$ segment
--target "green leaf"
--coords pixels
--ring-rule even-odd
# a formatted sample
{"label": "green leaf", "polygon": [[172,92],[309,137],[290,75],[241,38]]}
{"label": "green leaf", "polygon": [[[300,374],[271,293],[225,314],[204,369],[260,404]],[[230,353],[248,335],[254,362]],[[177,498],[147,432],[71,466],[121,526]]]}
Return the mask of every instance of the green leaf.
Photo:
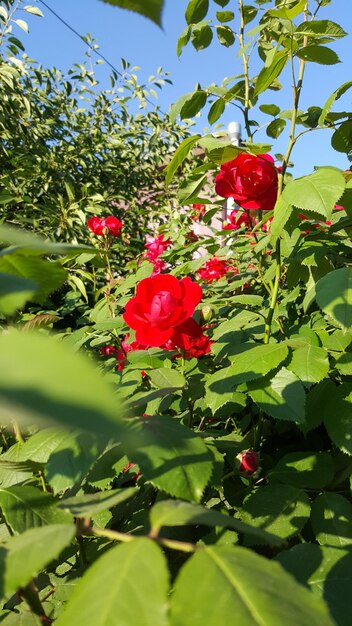
{"label": "green leaf", "polygon": [[322,348],[309,344],[294,351],[293,356],[288,368],[297,375],[306,387],[319,382],[327,376],[329,371],[329,362],[327,352]]}
{"label": "green leaf", "polygon": [[233,31],[230,27],[226,26],[215,26],[218,39],[220,44],[226,47],[230,47],[234,44],[235,40],[235,36]]}
{"label": "green leaf", "polygon": [[117,7],[135,12],[142,15],[146,17],[155,23],[159,26],[161,26],[162,11],[164,4],[164,0],[101,0],[104,2]]}
{"label": "green leaf", "polygon": [[340,98],[346,91],[352,87],[352,81],[348,81],[343,84],[331,94],[325,103],[318,121],[319,125],[322,126],[324,125],[326,118],[329,113],[334,102]]}
{"label": "green leaf", "polygon": [[271,137],[275,138],[279,137],[281,133],[282,133],[286,126],[286,120],[278,118],[276,119],[275,119],[267,126],[266,130],[266,134]]}
{"label": "green leaf", "polygon": [[34,528],[27,530],[20,535],[12,537],[7,541],[6,546],[0,547],[0,569],[3,573],[0,585],[0,597],[8,597],[16,591],[24,587],[48,565],[59,556],[63,549],[71,543],[75,535],[75,528],[74,524],[68,525],[58,524],[38,528]]}
{"label": "green leaf", "polygon": [[252,348],[250,344],[243,344],[243,350],[231,358],[232,363],[231,368],[231,375],[233,378],[233,384],[236,384],[260,378],[277,368],[286,358],[288,354],[288,347],[283,343],[273,343],[266,345],[256,345]]}
{"label": "green leaf", "polygon": [[214,2],[222,7],[228,6],[226,5],[228,4],[230,0],[214,0]]}
{"label": "green leaf", "polygon": [[61,499],[58,503],[59,509],[63,509],[68,511],[76,517],[83,517],[90,516],[95,513],[109,509],[133,497],[139,490],[134,487],[118,489],[90,494],[76,495],[74,497]]}
{"label": "green leaf", "polygon": [[342,38],[348,34],[343,30],[341,26],[334,22],[329,20],[316,20],[314,21],[304,22],[297,27],[295,31],[294,36],[298,35],[302,35],[307,36],[312,38],[321,37],[330,37],[335,39]]}
{"label": "green leaf", "polygon": [[349,120],[342,123],[335,131],[332,136],[331,144],[334,149],[339,152],[350,154],[351,150],[352,138],[352,121]]}
{"label": "green leaf", "polygon": [[336,52],[329,48],[324,46],[311,45],[303,48],[297,51],[296,56],[306,61],[326,65],[333,65],[341,62]]}
{"label": "green leaf", "polygon": [[280,51],[276,51],[273,57],[271,64],[267,67],[263,67],[258,76],[256,80],[254,92],[257,96],[268,88],[271,84],[280,74],[284,68],[287,62],[288,58],[288,51],[289,50],[285,49]]}
{"label": "green leaf", "polygon": [[257,539],[262,543],[267,543],[272,545],[279,544],[280,540],[275,536],[260,529],[249,525],[236,518],[222,514],[215,510],[206,508],[199,505],[178,500],[164,500],[155,504],[150,511],[150,520],[152,527],[152,532],[158,534],[162,527],[184,526],[189,524],[225,527],[230,528],[236,531]]}
{"label": "green leaf", "polygon": [[4,249],[0,251],[0,256],[6,254],[11,254],[15,251],[22,254],[40,255],[43,254],[77,256],[83,252],[90,252],[96,255],[96,250],[90,246],[66,244],[47,241],[37,235],[28,232],[21,229],[17,229],[6,224],[0,224],[0,241],[14,245],[11,249]]}
{"label": "green leaf", "polygon": [[207,14],[209,7],[209,0],[190,0],[188,3],[185,14],[185,19],[186,17],[187,24],[194,24],[199,22],[205,18]]}
{"label": "green leaf", "polygon": [[235,158],[240,152],[239,147],[232,145],[232,144],[214,137],[210,135],[200,138],[199,145],[204,148],[207,154],[208,158],[216,164],[220,164],[226,162]]}
{"label": "green leaf", "polygon": [[200,137],[199,134],[195,136],[186,138],[182,142],[178,147],[171,161],[165,170],[165,183],[167,187],[173,178],[177,170],[184,161],[187,156]]}
{"label": "green leaf", "polygon": [[16,254],[8,254],[5,256],[0,257],[0,271],[27,280],[32,286],[37,283],[38,287],[32,295],[32,300],[39,303],[43,302],[49,294],[61,287],[65,281],[68,273],[62,268],[60,263],[41,259],[37,257],[23,256]]}
{"label": "green leaf", "polygon": [[248,392],[250,396],[260,409],[275,418],[279,419],[304,423],[305,415],[305,393],[301,382],[294,374],[285,368],[282,368],[270,382],[264,380],[250,383]]}
{"label": "green leaf", "polygon": [[335,361],[334,366],[341,374],[347,376],[351,376],[352,374],[352,354],[351,352],[341,353],[340,355]]}
{"label": "green leaf", "polygon": [[182,33],[177,42],[177,56],[180,57],[183,49],[186,46],[190,39],[192,30],[190,26],[187,26],[185,30]]}
{"label": "green leaf", "polygon": [[323,421],[330,437],[335,445],[348,454],[352,455],[352,393],[351,388],[341,385],[326,399],[326,403],[322,412]]}
{"label": "green leaf", "polygon": [[334,206],[338,201],[344,191],[345,185],[345,181],[341,172],[333,168],[325,167],[321,167],[317,171],[310,175],[300,178],[288,183],[283,192],[283,197],[286,202],[301,209],[314,211],[322,215],[327,219],[330,219]]}
{"label": "green leaf", "polygon": [[91,565],[75,588],[64,610],[56,621],[56,626],[105,626],[110,625],[137,626],[168,626],[167,609],[168,587],[168,572],[165,559],[159,547],[151,540],[144,538],[137,538],[130,542],[116,546],[110,549]]}
{"label": "green leaf", "polygon": [[30,300],[38,290],[39,284],[32,280],[11,274],[4,273],[0,273],[0,313],[6,316],[10,316],[17,310],[22,308],[26,302]]}
{"label": "green leaf", "polygon": [[131,445],[128,454],[132,462],[136,462],[139,466],[145,479],[171,495],[188,500],[199,501],[212,473],[213,465],[213,457],[203,440],[187,427],[179,423],[177,419],[162,415],[133,421],[130,426],[131,442],[136,435],[140,441],[138,447]]}
{"label": "green leaf", "polygon": [[24,6],[24,10],[29,13],[40,17],[44,17],[44,16],[42,12],[38,7],[34,6],[26,5],[28,6]]}
{"label": "green leaf", "polygon": [[121,400],[118,400],[109,384],[105,381],[92,364],[81,354],[73,353],[70,347],[58,342],[55,336],[50,337],[29,331],[23,333],[12,330],[0,336],[0,369],[2,373],[0,381],[0,418],[3,423],[10,423],[15,415],[17,420],[27,424],[40,423],[46,425],[52,421],[63,426],[70,426],[90,431],[99,437],[106,435],[115,438],[121,435]]}
{"label": "green leaf", "polygon": [[245,548],[233,546],[215,546],[205,548],[193,555],[182,569],[176,581],[171,603],[171,626],[216,626],[228,624],[246,624],[246,626],[322,626],[334,626],[323,601],[298,584],[280,565]]}
{"label": "green leaf", "polygon": [[54,493],[64,490],[80,483],[86,475],[88,471],[93,465],[101,452],[104,444],[100,438],[98,439],[93,435],[89,433],[75,432],[68,432],[56,449],[54,449],[49,458],[45,468],[46,479],[53,489]]}
{"label": "green leaf", "polygon": [[209,110],[208,116],[208,120],[209,124],[214,124],[220,117],[224,111],[225,109],[225,102],[223,98],[219,98],[219,99],[215,101],[212,105]]}
{"label": "green leaf", "polygon": [[169,387],[176,388],[181,388],[185,386],[186,382],[185,378],[181,373],[176,370],[169,368],[159,368],[150,371],[149,376],[151,381],[154,386],[161,388],[165,388]]}
{"label": "green leaf", "polygon": [[20,444],[18,454],[18,460],[30,460],[38,463],[45,464],[48,460],[51,454],[62,442],[66,437],[66,431],[53,428],[45,428],[32,435],[22,444]]}
{"label": "green leaf", "polygon": [[339,626],[350,626],[350,599],[352,591],[352,551],[344,550],[326,546],[322,547],[315,544],[304,543],[294,546],[289,550],[283,551],[274,558],[300,583],[308,587],[315,594],[325,600],[333,618]]}
{"label": "green leaf", "polygon": [[299,488],[305,488],[318,489],[323,487],[330,483],[334,476],[334,467],[332,459],[328,453],[322,452],[308,452],[293,452],[285,455],[269,473],[269,479],[292,485]]}
{"label": "green leaf", "polygon": [[352,267],[343,267],[328,273],[316,283],[316,299],[319,306],[324,312],[335,320],[344,329],[349,329],[352,325]]}
{"label": "green leaf", "polygon": [[263,104],[259,106],[259,109],[264,113],[274,116],[274,117],[280,113],[280,107],[274,104]]}
{"label": "green leaf", "polygon": [[[205,49],[211,44],[213,37],[213,32],[209,25],[206,24],[200,27],[194,27],[192,32],[191,41],[192,44],[197,51]],[[183,116],[187,118],[187,115]],[[181,117],[182,119],[182,112]]]}
{"label": "green leaf", "polygon": [[39,527],[54,524],[68,524],[74,520],[69,513],[61,511],[57,508],[57,504],[52,495],[45,493],[34,487],[28,486],[15,486],[7,488],[0,488],[0,506],[7,523],[16,534],[22,533],[28,529],[34,527]]}
{"label": "green leaf", "polygon": [[37,616],[33,613],[28,610],[22,613],[18,613],[14,611],[5,611],[0,613],[1,619],[1,624],[4,626],[42,626],[42,620]]}
{"label": "green leaf", "polygon": [[233,11],[219,11],[217,12],[216,13],[216,17],[219,22],[224,23],[228,22],[233,20],[235,16]]}
{"label": "green leaf", "polygon": [[327,545],[341,547],[352,544],[352,504],[345,498],[338,494],[330,492],[326,492],[319,495],[312,504],[311,521],[313,530],[320,545]]}
{"label": "green leaf", "polygon": [[197,202],[199,192],[203,189],[204,186],[207,181],[207,176],[203,176],[202,174],[191,174],[184,180],[182,182],[179,188],[178,195],[178,200],[180,204],[184,205],[188,205],[192,203],[192,199]]}
{"label": "green leaf", "polygon": [[243,13],[244,25],[246,25],[255,19],[256,16],[258,12],[258,8],[255,7],[251,5],[244,5],[243,8]]}
{"label": "green leaf", "polygon": [[284,199],[282,194],[277,201],[274,208],[274,217],[270,227],[271,238],[270,243],[272,243],[281,235],[285,225],[289,219],[292,213],[293,208],[291,204]]}
{"label": "green leaf", "polygon": [[287,484],[284,489],[281,484],[270,484],[263,487],[259,487],[246,497],[240,511],[240,518],[250,525],[263,529],[284,539],[291,537],[299,533],[309,519],[310,509],[309,498],[303,490]]}

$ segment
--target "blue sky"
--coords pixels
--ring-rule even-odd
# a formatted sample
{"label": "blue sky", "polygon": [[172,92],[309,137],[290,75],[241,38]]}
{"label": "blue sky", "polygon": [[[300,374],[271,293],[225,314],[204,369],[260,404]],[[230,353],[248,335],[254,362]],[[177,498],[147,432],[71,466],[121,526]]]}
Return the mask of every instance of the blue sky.
{"label": "blue sky", "polygon": [[[179,60],[176,54],[176,41],[185,26],[184,12],[189,0],[166,0],[163,18],[163,30],[141,16],[109,5],[99,0],[45,0],[61,17],[83,35],[91,33],[99,43],[101,52],[120,70],[122,57],[141,68],[140,75],[142,80],[147,80],[150,74],[154,74],[158,65],[170,72],[173,85],[165,87],[159,94],[158,102],[162,110],[167,111],[172,103],[182,95],[194,89],[197,81],[204,87],[214,82],[220,85],[224,77],[241,73],[242,69],[234,47],[228,49],[215,42],[206,50],[197,53],[189,43]],[[30,26],[30,35],[20,34],[28,54],[46,66],[55,66],[65,71],[74,63],[81,63],[84,59],[85,45],[57,20],[41,3],[37,2],[45,17],[25,16]],[[307,67],[302,95],[301,109],[313,105],[321,106],[334,89],[344,82],[351,79],[351,35],[330,45],[338,54],[342,63],[332,66],[323,66],[311,63]],[[332,165],[346,169],[349,165],[346,157],[330,148],[330,131],[318,130],[305,136],[297,145],[293,154],[295,165],[293,172],[295,177],[310,173],[315,165]],[[352,0],[333,0],[331,5],[320,10],[320,18],[333,20],[341,24],[347,32],[352,32]],[[281,92],[268,91],[261,96],[260,103],[276,103],[282,108],[291,108],[290,78],[288,74],[281,79],[285,89]],[[264,131],[256,136],[256,140],[270,143],[274,141],[273,152],[284,152],[286,143],[286,135],[276,141],[268,139]],[[226,126],[229,121],[239,119],[236,108],[230,105],[226,109],[220,121]],[[351,110],[351,90],[339,101],[337,110]],[[194,127],[197,132],[209,128],[205,112]],[[107,87],[108,68],[100,66],[99,73],[102,87]],[[253,57],[253,74],[261,68],[257,58]],[[259,112],[254,118],[263,123],[270,120]],[[230,0],[227,10],[237,5],[237,0]],[[211,2],[213,14],[221,8]]]}

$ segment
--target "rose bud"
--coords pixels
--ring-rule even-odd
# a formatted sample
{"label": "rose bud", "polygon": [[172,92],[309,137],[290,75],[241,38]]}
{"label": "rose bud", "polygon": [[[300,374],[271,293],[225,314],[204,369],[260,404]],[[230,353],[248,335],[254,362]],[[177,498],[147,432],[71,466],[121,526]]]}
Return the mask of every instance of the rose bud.
{"label": "rose bud", "polygon": [[201,317],[204,322],[209,322],[213,319],[215,311],[214,312],[214,308],[209,305],[204,305],[201,310]]}
{"label": "rose bud", "polygon": [[259,466],[259,458],[257,454],[254,450],[248,450],[241,453],[236,457],[240,463],[239,468],[239,472],[249,475],[253,474],[257,470]]}

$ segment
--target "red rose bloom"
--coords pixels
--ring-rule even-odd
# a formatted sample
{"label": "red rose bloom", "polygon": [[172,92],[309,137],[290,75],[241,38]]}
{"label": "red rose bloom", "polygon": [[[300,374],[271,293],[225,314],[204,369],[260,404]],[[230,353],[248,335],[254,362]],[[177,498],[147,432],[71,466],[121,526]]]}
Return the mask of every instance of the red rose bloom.
{"label": "red rose bloom", "polygon": [[136,331],[136,341],[142,344],[157,347],[161,346],[173,337],[174,332],[177,327],[191,317],[202,296],[202,291],[200,286],[188,277],[179,280],[175,276],[167,274],[161,274],[143,279],[137,286],[136,296],[127,302],[123,316],[126,323]]}
{"label": "red rose bloom", "polygon": [[[203,332],[202,328],[193,318],[189,318],[183,323],[176,327],[171,340],[167,341],[162,347],[168,350],[173,350],[182,349],[184,358],[198,358],[210,352],[211,344],[213,343]],[[179,358],[182,354],[178,354],[173,358]]]}
{"label": "red rose bloom", "polygon": [[192,220],[195,221],[199,219],[201,217],[206,213],[206,205],[204,204],[194,204],[192,205],[195,214],[192,216]]}
{"label": "red rose bloom", "polygon": [[220,172],[215,178],[215,189],[217,194],[226,198],[232,197],[239,206],[246,209],[253,209],[270,210],[274,207],[277,197],[278,177],[273,158],[268,154],[264,154],[255,156],[248,154],[239,154],[236,158],[229,162],[222,164]]}
{"label": "red rose bloom", "polygon": [[206,262],[202,268],[198,271],[198,275],[200,279],[206,281],[204,282],[210,283],[218,280],[224,276],[233,269],[227,262],[216,257],[213,257]]}
{"label": "red rose bloom", "polygon": [[257,453],[253,450],[248,450],[237,456],[240,462],[239,471],[244,472],[249,475],[254,473],[258,469],[259,463],[259,459]]}
{"label": "red rose bloom", "polygon": [[168,248],[171,243],[171,239],[164,240],[164,235],[162,234],[155,237],[148,235],[146,237],[146,241],[145,248],[148,250],[145,254],[146,258],[152,262],[153,262]]}
{"label": "red rose bloom", "polygon": [[105,218],[100,218],[96,216],[88,219],[87,224],[88,228],[97,236],[102,236],[106,234],[110,234],[111,236],[115,237],[120,235],[120,231],[122,227],[122,222],[117,218],[113,216],[109,216]]}
{"label": "red rose bloom", "polygon": [[223,230],[238,230],[243,224],[247,228],[251,228],[251,224],[248,215],[243,211],[239,212],[238,209],[234,209],[227,217],[227,225],[223,226]]}

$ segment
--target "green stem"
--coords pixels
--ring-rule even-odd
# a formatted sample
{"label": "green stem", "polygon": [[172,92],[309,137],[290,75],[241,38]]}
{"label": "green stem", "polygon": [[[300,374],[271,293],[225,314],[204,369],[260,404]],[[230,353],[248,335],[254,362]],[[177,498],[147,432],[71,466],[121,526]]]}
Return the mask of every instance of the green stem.
{"label": "green stem", "polygon": [[245,26],[244,11],[244,7],[243,0],[239,0],[240,24],[240,30],[238,36],[240,45],[240,49],[242,60],[244,73],[245,91],[245,97],[243,113],[248,142],[251,143],[253,142],[253,136],[249,122],[250,98],[249,64],[247,54],[246,56],[244,45],[244,33]]}
{"label": "green stem", "polygon": [[42,625],[46,626],[52,622],[52,620],[46,616],[46,615],[39,596],[38,592],[32,580],[26,587],[20,590],[20,594],[25,600],[33,613],[37,615],[40,619]]}
{"label": "green stem", "polygon": [[[92,536],[105,537],[113,541],[126,542],[131,542],[140,537],[108,529],[99,529],[95,527],[91,527],[89,528],[84,528],[80,529],[81,534],[87,536]],[[163,538],[159,538],[152,533],[148,536],[161,545],[168,548],[185,552],[194,552],[198,547],[194,544],[175,540],[171,540]]]}

